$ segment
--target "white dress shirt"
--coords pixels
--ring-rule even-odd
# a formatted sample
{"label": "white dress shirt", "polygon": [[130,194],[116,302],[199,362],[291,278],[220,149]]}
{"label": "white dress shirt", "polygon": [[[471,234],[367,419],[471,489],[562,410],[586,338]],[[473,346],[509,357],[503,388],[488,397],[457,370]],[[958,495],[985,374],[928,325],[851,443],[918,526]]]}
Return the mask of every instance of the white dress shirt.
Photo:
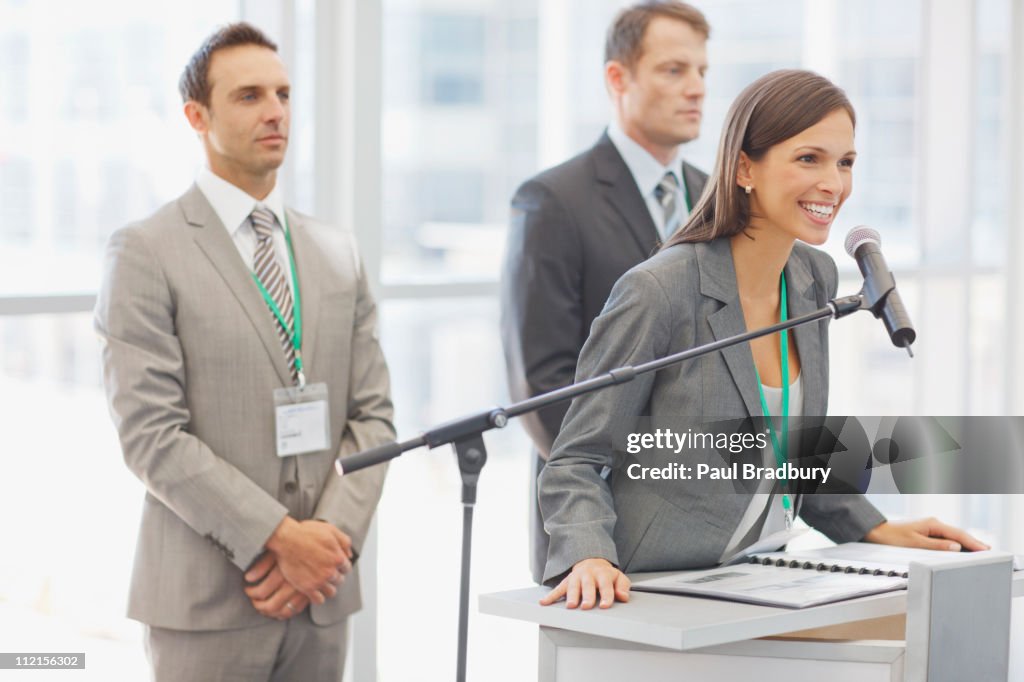
{"label": "white dress shirt", "polygon": [[253,210],[258,207],[263,207],[271,211],[276,219],[272,237],[276,259],[289,288],[292,288],[291,273],[284,230],[285,220],[284,207],[280,189],[277,184],[262,201],[254,198],[243,190],[213,173],[208,167],[202,167],[196,180],[197,185],[212,206],[216,214],[226,228],[247,268],[253,271],[257,236],[249,218]]}
{"label": "white dress shirt", "polygon": [[625,133],[615,120],[608,125],[608,136],[626,163],[647,206],[659,234],[665,235],[665,220],[663,208],[655,195],[655,191],[668,171],[675,175],[678,186],[676,193],[676,205],[677,227],[683,225],[689,216],[686,194],[685,180],[682,176],[682,155],[681,146],[677,149],[677,153],[669,165],[664,166],[639,144]]}

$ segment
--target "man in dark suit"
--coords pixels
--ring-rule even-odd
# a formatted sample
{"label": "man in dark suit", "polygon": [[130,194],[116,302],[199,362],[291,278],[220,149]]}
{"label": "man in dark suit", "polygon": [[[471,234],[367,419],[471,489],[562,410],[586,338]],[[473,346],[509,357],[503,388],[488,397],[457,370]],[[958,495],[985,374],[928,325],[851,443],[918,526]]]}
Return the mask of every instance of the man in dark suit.
{"label": "man in dark suit", "polygon": [[[585,152],[526,181],[514,195],[501,292],[502,332],[511,396],[517,401],[572,383],[580,351],[617,278],[651,255],[685,220],[703,190],[707,175],[681,160],[680,146],[698,136],[701,121],[709,25],[700,10],[680,1],[642,2],[621,11],[608,31],[606,43],[605,83],[613,106],[613,121],[595,145]],[[536,478],[543,467],[569,405],[562,403],[524,417],[523,423],[535,446],[531,484],[531,568],[535,581],[540,582],[547,555],[548,536],[544,531],[536,496]]]}

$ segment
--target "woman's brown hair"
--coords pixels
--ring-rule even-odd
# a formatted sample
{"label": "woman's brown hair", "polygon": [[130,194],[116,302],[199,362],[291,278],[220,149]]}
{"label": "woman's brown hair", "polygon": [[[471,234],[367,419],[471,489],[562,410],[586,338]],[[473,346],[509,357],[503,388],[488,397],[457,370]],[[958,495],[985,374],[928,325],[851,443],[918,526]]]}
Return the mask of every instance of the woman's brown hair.
{"label": "woman's brown hair", "polygon": [[806,70],[780,70],[766,74],[744,89],[730,108],[718,149],[715,169],[704,192],[684,225],[667,240],[662,249],[683,243],[704,242],[721,237],[731,237],[746,230],[751,219],[749,198],[736,182],[741,150],[753,161],[759,161],[771,147],[804,131],[839,109],[846,110],[855,127],[855,112],[843,90],[824,77]]}

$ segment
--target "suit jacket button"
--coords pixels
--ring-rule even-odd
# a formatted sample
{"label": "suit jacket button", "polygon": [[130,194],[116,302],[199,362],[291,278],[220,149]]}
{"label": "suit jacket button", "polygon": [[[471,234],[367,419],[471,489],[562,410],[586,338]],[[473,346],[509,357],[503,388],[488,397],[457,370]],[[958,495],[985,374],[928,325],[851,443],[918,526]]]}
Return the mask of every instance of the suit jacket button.
{"label": "suit jacket button", "polygon": [[285,492],[290,494],[294,493],[297,489],[297,484],[293,481],[289,481],[284,484],[284,488]]}

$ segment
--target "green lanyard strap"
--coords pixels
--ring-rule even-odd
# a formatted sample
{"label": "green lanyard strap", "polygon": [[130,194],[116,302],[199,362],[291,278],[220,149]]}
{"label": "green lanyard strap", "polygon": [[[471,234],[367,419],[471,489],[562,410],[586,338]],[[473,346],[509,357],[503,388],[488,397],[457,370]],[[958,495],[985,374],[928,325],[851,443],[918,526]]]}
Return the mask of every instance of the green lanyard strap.
{"label": "green lanyard strap", "polygon": [[302,340],[301,296],[297,277],[290,231],[285,216],[285,235],[292,283],[293,305],[293,325],[288,326],[280,309],[256,274],[252,272],[252,277],[268,306],[281,326],[289,336],[295,352],[295,367],[300,386],[305,386],[305,379],[301,352]]}
{"label": "green lanyard strap", "polygon": [[[780,335],[781,369],[782,375],[781,439],[774,428],[760,378],[755,365],[761,407],[769,429],[772,444],[778,466],[784,468],[787,461],[789,429],[788,421],[789,409],[789,384],[788,335],[787,330],[781,330]],[[787,290],[784,270],[780,277],[780,322],[785,322],[788,318]],[[787,522],[790,522],[792,505],[788,493],[784,492],[782,498],[783,507],[787,514]],[[788,485],[788,478],[784,477],[782,481],[784,487]]]}

